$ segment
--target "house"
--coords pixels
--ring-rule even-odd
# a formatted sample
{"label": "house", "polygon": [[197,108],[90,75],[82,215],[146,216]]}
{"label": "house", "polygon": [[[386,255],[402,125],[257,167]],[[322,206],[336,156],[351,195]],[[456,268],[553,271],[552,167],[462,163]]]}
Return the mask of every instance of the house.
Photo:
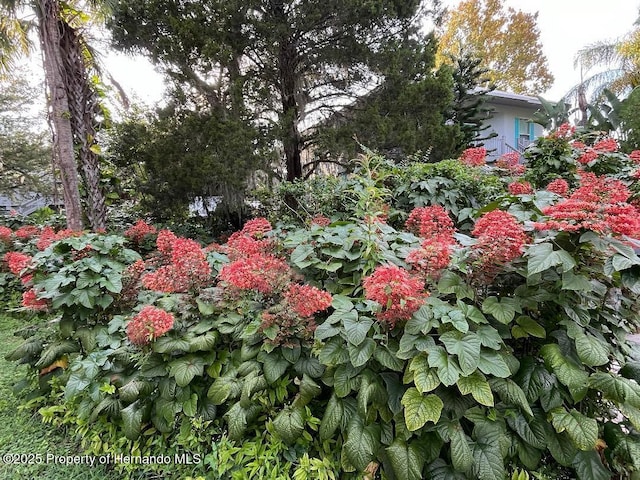
{"label": "house", "polygon": [[21,216],[27,216],[39,209],[45,207],[49,207],[57,205],[60,206],[62,202],[58,201],[57,202],[38,193],[31,193],[29,194],[15,194],[11,196],[0,195],[0,216],[6,216],[10,215],[12,211]]}
{"label": "house", "polygon": [[515,151],[522,153],[527,146],[537,138],[543,135],[543,127],[531,121],[532,115],[543,107],[539,98],[495,90],[488,93],[486,107],[493,109],[492,118],[487,119],[485,125],[489,125],[488,129],[483,132],[483,136],[487,136],[493,133],[497,134],[495,137],[481,142],[488,151],[488,158],[497,159],[503,154]]}

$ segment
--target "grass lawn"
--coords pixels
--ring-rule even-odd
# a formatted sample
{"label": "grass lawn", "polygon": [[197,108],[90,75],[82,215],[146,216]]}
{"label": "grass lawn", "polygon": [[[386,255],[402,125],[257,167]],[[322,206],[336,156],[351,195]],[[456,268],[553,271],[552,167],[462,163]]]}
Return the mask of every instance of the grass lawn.
{"label": "grass lawn", "polygon": [[[114,472],[110,472],[103,466],[46,464],[47,454],[56,456],[81,455],[77,443],[52,427],[41,422],[38,414],[19,409],[17,399],[13,396],[12,387],[21,376],[24,367],[18,367],[15,363],[6,361],[3,357],[21,343],[22,339],[13,337],[13,333],[23,321],[0,314],[0,479],[12,480],[20,479],[75,480],[113,480],[122,477]],[[43,464],[7,464],[1,459],[7,454],[30,454],[32,460],[42,459]]]}

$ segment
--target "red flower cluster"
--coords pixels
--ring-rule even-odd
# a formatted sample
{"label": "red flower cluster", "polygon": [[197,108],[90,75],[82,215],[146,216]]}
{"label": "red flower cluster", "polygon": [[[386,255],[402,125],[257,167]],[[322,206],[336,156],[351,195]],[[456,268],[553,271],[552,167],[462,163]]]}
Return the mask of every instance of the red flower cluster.
{"label": "red flower cluster", "polygon": [[378,303],[382,306],[382,311],[377,314],[378,319],[393,328],[398,321],[408,320],[424,303],[428,293],[424,291],[424,283],[420,278],[413,276],[406,270],[394,265],[378,266],[374,272],[363,280],[363,285],[365,292],[365,297]]}
{"label": "red flower cluster", "polygon": [[219,275],[220,279],[239,289],[246,290],[256,290],[266,294],[270,294],[283,288],[290,280],[291,269],[285,261],[269,254],[255,254],[237,260],[223,267]]}
{"label": "red flower cluster", "polygon": [[569,185],[567,181],[561,178],[552,181],[547,185],[546,190],[561,196],[565,196],[569,189]]}
{"label": "red flower cluster", "polygon": [[4,260],[7,264],[10,272],[17,276],[20,276],[20,274],[24,269],[28,267],[32,260],[31,256],[18,252],[7,252],[4,256]]}
{"label": "red flower cluster", "polygon": [[142,220],[137,220],[139,221],[124,232],[124,236],[128,238],[133,242],[137,244],[142,243],[146,236],[155,234],[157,231],[155,227],[146,223],[146,222]]}
{"label": "red flower cluster", "polygon": [[129,322],[126,328],[127,335],[131,343],[142,346],[163,335],[174,327],[174,318],[172,314],[154,306],[147,305]]}
{"label": "red flower cluster", "polygon": [[564,123],[558,127],[555,131],[551,133],[551,136],[557,138],[569,138],[575,133],[576,127],[572,126],[568,123]]}
{"label": "red flower cluster", "polygon": [[443,239],[446,243],[450,243],[455,230],[453,222],[444,208],[438,205],[427,207],[419,207],[412,210],[405,224],[406,228],[411,232],[422,237],[430,239],[432,238]]}
{"label": "red flower cluster", "polygon": [[606,138],[597,142],[593,147],[595,151],[609,153],[618,151],[619,146],[617,141],[612,138]]}
{"label": "red flower cluster", "polygon": [[508,191],[513,195],[533,194],[533,188],[529,182],[524,181],[522,182],[513,182],[508,185]]}
{"label": "red flower cluster", "polygon": [[475,224],[472,234],[479,241],[473,246],[474,254],[483,268],[507,263],[519,257],[528,239],[522,227],[514,216],[501,210],[494,210],[483,215]]}
{"label": "red flower cluster", "polygon": [[317,215],[311,219],[311,224],[313,225],[314,224],[323,227],[325,227],[331,224],[331,220],[328,218],[322,215]]}
{"label": "red flower cluster", "polygon": [[485,162],[487,151],[484,147],[476,147],[464,150],[460,158],[461,162],[469,166],[481,166],[485,165]]}
{"label": "red flower cluster", "polygon": [[40,311],[48,309],[48,299],[39,299],[35,290],[32,288],[22,293],[22,305],[26,308],[33,310]]}
{"label": "red flower cluster", "polygon": [[34,226],[27,225],[22,227],[15,231],[15,237],[22,240],[28,240],[40,234],[40,229]]}
{"label": "red flower cluster", "polygon": [[521,175],[525,172],[526,168],[523,164],[520,163],[520,153],[516,152],[509,152],[504,154],[495,162],[495,166],[499,168],[509,170],[510,174],[517,176]]}
{"label": "red flower cluster", "polygon": [[10,228],[4,226],[0,226],[0,242],[2,242],[6,244],[10,244],[12,240],[12,236],[13,232]]}
{"label": "red flower cluster", "polygon": [[534,225],[537,230],[553,230],[573,232],[581,230],[589,230],[601,233],[610,233],[622,235],[635,236],[640,235],[640,212],[626,201],[631,194],[623,183],[617,180],[603,177],[599,177],[592,173],[583,173],[581,175],[581,186],[566,200],[557,204],[544,208],[543,212],[549,219],[544,222],[539,222]]}
{"label": "red flower cluster", "polygon": [[629,155],[630,158],[636,163],[640,163],[640,150],[633,150]]}
{"label": "red flower cluster", "polygon": [[203,287],[211,281],[211,268],[207,261],[206,256],[199,244],[193,240],[174,236],[174,240],[169,243],[169,236],[164,236],[163,241],[167,240],[167,244],[163,245],[164,253],[170,259],[170,263],[161,267],[156,271],[146,274],[142,279],[143,285],[149,289],[169,293],[173,292],[182,293]]}
{"label": "red flower cluster", "polygon": [[438,279],[442,272],[450,263],[453,243],[449,243],[436,238],[424,240],[421,244],[420,248],[412,250],[407,256],[406,261],[412,268],[425,277],[430,277],[434,279]]}
{"label": "red flower cluster", "polygon": [[598,152],[592,149],[588,148],[586,148],[582,154],[578,157],[577,161],[582,164],[584,165],[588,164],[598,158]]}
{"label": "red flower cluster", "polygon": [[325,310],[331,305],[332,299],[331,294],[327,292],[310,285],[302,285],[291,282],[284,292],[283,296],[290,307],[294,311],[301,317],[310,317],[316,313]]}
{"label": "red flower cluster", "polygon": [[56,232],[53,228],[49,227],[45,227],[40,234],[37,242],[36,246],[38,250],[43,251],[56,241],[74,236],[78,236],[82,234],[82,232],[67,229]]}
{"label": "red flower cluster", "polygon": [[245,223],[241,231],[244,234],[250,236],[254,238],[262,238],[268,232],[272,230],[272,226],[268,220],[264,218],[256,218]]}
{"label": "red flower cluster", "polygon": [[160,253],[167,256],[171,255],[172,250],[174,241],[178,238],[174,233],[169,230],[161,230],[158,234],[156,241],[157,248]]}

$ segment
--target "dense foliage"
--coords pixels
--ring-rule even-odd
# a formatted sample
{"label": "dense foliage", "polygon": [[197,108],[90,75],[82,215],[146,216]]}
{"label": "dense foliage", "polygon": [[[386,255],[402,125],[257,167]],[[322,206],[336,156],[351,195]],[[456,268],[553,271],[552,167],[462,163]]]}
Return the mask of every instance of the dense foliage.
{"label": "dense foliage", "polygon": [[[121,235],[72,235],[68,232],[2,229],[5,265],[24,287],[23,303],[51,322],[20,332],[26,341],[8,357],[31,366],[30,381],[24,384],[47,421],[75,426],[90,453],[201,454],[203,461],[179,471],[216,478],[334,479],[338,478],[431,479],[578,478],[582,480],[637,477],[640,470],[640,353],[626,337],[639,329],[640,258],[635,254],[640,233],[640,214],[632,202],[639,154],[617,154],[615,140],[599,138],[585,144],[565,128],[553,136],[568,168],[547,184],[542,162],[530,164],[534,187],[521,176],[524,168],[507,158],[487,168],[480,148],[465,153],[460,160],[431,165],[390,165],[372,155],[362,158],[351,178],[324,180],[327,186],[345,184],[341,211],[321,210],[323,203],[310,204],[307,222],[272,224],[262,217],[251,221],[221,244],[202,245],[140,221]],[[617,161],[619,167],[612,176],[605,168]],[[496,184],[479,185],[486,177]]]}

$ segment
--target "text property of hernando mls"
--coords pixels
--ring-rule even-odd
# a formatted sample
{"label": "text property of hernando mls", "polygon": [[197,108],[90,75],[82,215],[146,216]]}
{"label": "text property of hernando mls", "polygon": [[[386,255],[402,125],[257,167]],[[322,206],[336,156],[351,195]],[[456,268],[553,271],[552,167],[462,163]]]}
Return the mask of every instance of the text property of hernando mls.
{"label": "text property of hernando mls", "polygon": [[47,464],[70,465],[85,465],[91,467],[98,465],[111,465],[120,464],[143,465],[168,465],[172,464],[183,465],[195,465],[201,463],[203,457],[199,454],[190,454],[186,453],[171,455],[157,455],[141,456],[118,454],[101,455],[97,456],[91,455],[63,455],[51,454],[7,453],[0,456],[0,463],[7,464]]}

